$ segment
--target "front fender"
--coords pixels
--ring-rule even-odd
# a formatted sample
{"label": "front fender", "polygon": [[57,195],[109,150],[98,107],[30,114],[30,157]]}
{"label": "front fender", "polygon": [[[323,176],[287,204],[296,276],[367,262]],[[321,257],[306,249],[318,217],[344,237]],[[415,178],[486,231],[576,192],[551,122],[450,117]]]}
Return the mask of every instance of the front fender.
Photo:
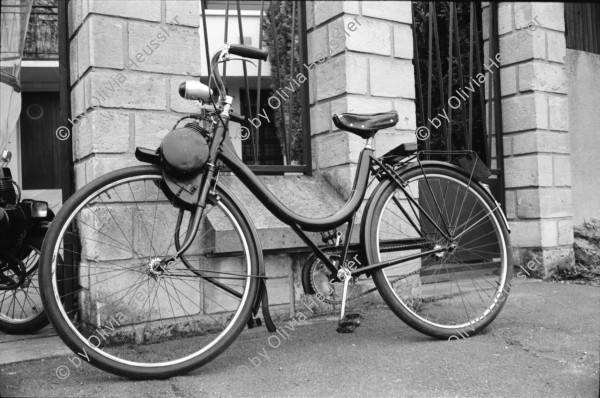
{"label": "front fender", "polygon": [[[259,276],[266,277],[265,270],[264,259],[262,247],[257,231],[253,222],[246,210],[237,197],[226,187],[222,183],[217,183],[217,194],[225,196],[235,204],[245,220],[251,231],[253,241],[257,250],[259,270]],[[258,292],[254,300],[252,314],[256,315],[262,303],[263,315],[267,329],[271,332],[275,332],[276,328],[270,316],[268,304],[268,299],[265,279],[261,278]]]}

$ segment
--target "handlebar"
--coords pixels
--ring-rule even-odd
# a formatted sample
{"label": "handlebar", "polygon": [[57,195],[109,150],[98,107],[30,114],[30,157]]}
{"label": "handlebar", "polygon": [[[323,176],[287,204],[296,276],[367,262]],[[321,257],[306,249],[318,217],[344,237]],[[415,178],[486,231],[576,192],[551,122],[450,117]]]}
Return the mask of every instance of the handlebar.
{"label": "handlebar", "polygon": [[235,55],[246,58],[255,59],[266,61],[268,57],[268,51],[254,47],[246,45],[238,44],[229,44],[229,53]]}
{"label": "handlebar", "polygon": [[220,96],[221,100],[225,100],[226,92],[224,84],[218,68],[216,67],[218,63],[224,60],[227,60],[226,56],[230,54],[237,55],[246,58],[256,59],[266,61],[268,57],[268,51],[247,45],[235,44],[226,44],[226,45],[213,54],[210,65],[211,70],[208,72],[213,74]]}

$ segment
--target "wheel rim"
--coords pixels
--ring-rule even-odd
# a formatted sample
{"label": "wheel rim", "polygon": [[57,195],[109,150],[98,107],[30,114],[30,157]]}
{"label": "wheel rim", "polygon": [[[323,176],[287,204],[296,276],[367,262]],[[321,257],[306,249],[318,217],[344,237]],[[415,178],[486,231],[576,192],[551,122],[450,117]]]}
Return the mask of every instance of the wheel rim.
{"label": "wheel rim", "polygon": [[[420,174],[408,180],[407,190],[446,232],[444,225],[458,238],[454,243],[458,246],[451,251],[444,251],[440,257],[432,255],[384,269],[383,273],[387,285],[402,307],[420,321],[434,327],[445,329],[458,329],[471,328],[483,321],[504,301],[507,272],[507,246],[498,221],[493,215],[493,211],[480,194],[458,179],[443,174],[427,174],[427,180]],[[385,202],[377,220],[376,244],[378,261],[396,258],[411,252],[384,252],[382,243],[394,239],[408,239],[425,238],[430,246],[422,251],[445,247],[448,243],[424,216],[417,217],[407,200],[398,200],[423,234],[421,237],[392,197],[403,197],[401,190],[394,190]],[[408,278],[401,275],[414,274]],[[395,211],[389,210],[391,206],[395,207]]]}
{"label": "wheel rim", "polygon": [[[240,317],[249,294],[251,265],[248,243],[239,224],[229,209],[220,201],[213,205],[207,205],[194,245],[186,252],[198,267],[196,271],[207,271],[212,278],[236,291],[239,296],[235,302],[224,298],[225,292],[189,271],[180,260],[162,269],[155,261],[175,252],[173,233],[167,244],[156,240],[162,232],[155,228],[165,226],[164,230],[175,231],[174,221],[178,212],[169,202],[157,185],[163,178],[158,175],[142,175],[121,179],[105,186],[88,195],[69,216],[62,226],[54,245],[51,274],[54,301],[70,331],[76,335],[81,349],[95,352],[105,358],[125,365],[149,368],[177,365],[195,358],[205,353],[226,337]],[[57,265],[58,256],[65,250],[63,239],[73,224],[80,229],[77,236],[81,243],[80,263]],[[226,247],[202,247],[202,243],[209,241],[208,235],[215,239],[226,236]],[[64,281],[77,281],[76,295],[62,294]],[[152,214],[152,228],[140,221],[143,214]],[[71,297],[80,308],[73,311],[63,299]],[[183,241],[189,216],[184,219],[179,232]],[[109,229],[123,238],[121,244],[106,233]],[[79,276],[64,276],[69,269],[79,269]],[[122,286],[110,286],[121,283],[130,276],[137,279],[130,279]],[[128,215],[132,220],[131,227],[124,221]],[[219,256],[219,250],[235,254]],[[126,257],[129,249],[131,256],[125,260],[118,257]],[[219,272],[214,266],[224,268]],[[217,257],[208,257],[212,253]]]}
{"label": "wheel rim", "polygon": [[32,321],[43,313],[43,304],[42,304],[38,278],[38,264],[40,256],[39,250],[29,244],[27,248],[31,250],[28,256],[22,260],[26,269],[26,275],[25,280],[17,289],[0,291],[0,322],[3,322],[14,325],[20,325]]}

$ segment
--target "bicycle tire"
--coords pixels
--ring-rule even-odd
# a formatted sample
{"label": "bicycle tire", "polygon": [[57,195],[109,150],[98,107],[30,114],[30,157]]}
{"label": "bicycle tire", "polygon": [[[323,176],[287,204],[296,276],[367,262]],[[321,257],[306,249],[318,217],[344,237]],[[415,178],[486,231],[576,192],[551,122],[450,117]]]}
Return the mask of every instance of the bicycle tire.
{"label": "bicycle tire", "polygon": [[[167,198],[167,207],[162,207],[164,197],[159,201],[162,173],[160,167],[144,165],[132,167],[112,172],[97,179],[82,188],[66,202],[53,221],[43,245],[40,273],[44,305],[50,320],[60,338],[74,351],[94,366],[117,375],[136,379],[165,378],[181,374],[206,364],[226,349],[239,335],[248,321],[258,289],[258,280],[251,275],[258,275],[258,254],[248,221],[232,199],[219,188],[206,206],[221,211],[212,214],[225,217],[215,221],[222,224],[228,217],[242,245],[242,254],[235,255],[242,271],[238,274],[197,269],[198,272],[213,272],[213,280],[235,280],[229,287],[234,290],[239,288],[239,300],[231,305],[226,302],[218,302],[226,292],[197,274],[184,267],[176,268],[172,264],[154,268],[152,261],[149,266],[145,260],[153,258],[153,254],[140,256],[136,250],[146,249],[150,252],[158,253],[153,244],[155,230],[153,225],[151,236],[144,223],[148,245],[139,226],[131,227],[131,261],[116,260],[108,261],[112,252],[100,257],[89,243],[105,241],[118,245],[100,234],[92,235],[86,222],[97,225],[88,218],[82,219],[85,209],[99,219],[101,214],[99,204],[103,204],[106,212],[121,210],[124,216],[101,225],[96,231],[102,231],[106,225],[116,225],[120,231],[127,230],[127,209],[131,208],[131,217],[138,223],[145,211],[144,204],[154,206],[154,221],[161,218],[164,211],[178,211]],[[79,226],[82,231],[76,235],[82,242],[79,263],[69,264],[56,261],[59,251],[69,247],[64,245],[63,239],[69,226]],[[58,275],[71,275],[75,271],[79,273],[67,280],[77,285],[76,293],[63,293]],[[183,289],[197,295],[197,313],[193,313],[188,302],[184,305],[179,294]],[[123,309],[118,318],[109,319],[107,307],[126,308],[131,305],[133,315]],[[208,264],[207,250],[198,253],[198,264]],[[131,200],[123,199],[119,192],[125,195],[124,183],[131,189]],[[89,273],[95,263],[103,264],[102,272]],[[206,211],[200,226],[212,225]],[[137,270],[135,283],[125,277],[133,270]],[[163,316],[162,311],[168,311],[167,299],[172,311],[173,317]],[[146,190],[155,186],[157,199],[153,202],[154,193],[148,195]],[[222,262],[227,266],[236,266],[227,256]],[[135,194],[140,194],[143,186],[145,201],[139,201]],[[138,288],[144,284],[153,289],[144,293]],[[67,306],[70,297],[78,308],[74,310]],[[102,195],[113,198],[114,203],[107,205]],[[120,290],[115,286],[124,282],[125,288]],[[193,278],[190,286],[183,278]],[[199,347],[202,341],[207,341],[206,346]],[[172,304],[181,304],[176,311]],[[113,252],[126,251],[117,247]],[[167,249],[168,254],[172,248],[172,242]],[[105,326],[110,323],[111,333]],[[127,233],[122,233],[128,243]],[[166,223],[162,229],[169,229]],[[157,240],[157,245],[165,240]],[[207,322],[215,322],[209,327]]]}
{"label": "bicycle tire", "polygon": [[[443,258],[434,255],[398,265],[395,271],[390,271],[393,267],[378,270],[373,273],[373,280],[382,297],[391,310],[405,323],[420,332],[433,337],[447,339],[469,337],[481,331],[495,319],[504,305],[509,292],[513,265],[509,235],[503,222],[497,214],[496,204],[478,183],[456,171],[433,166],[424,166],[424,173],[419,169],[409,170],[401,175],[413,195],[417,191],[423,208],[427,204],[433,220],[442,224],[447,222],[447,226],[456,233],[467,196],[472,199],[469,216],[461,231],[468,235],[457,234],[460,240],[470,235],[473,239],[457,246],[453,252],[442,252]],[[373,205],[365,217],[364,239],[366,252],[370,264],[382,261],[382,255],[378,248],[380,236],[393,236],[381,225],[398,223],[395,234],[400,235],[401,231],[408,238],[425,236],[430,246],[423,250],[429,250],[439,245],[441,235],[424,216],[416,216],[414,227],[402,211],[398,211],[398,221],[390,221],[396,214],[385,210],[391,201],[397,210],[401,205],[410,217],[410,205],[405,196],[393,181],[385,180],[380,188],[374,192]],[[478,280],[492,285],[486,289],[480,289],[489,296],[481,296],[478,282],[471,277],[472,288],[463,282],[472,274],[479,276]],[[471,226],[466,225],[476,208],[484,212],[480,219],[487,218]],[[490,230],[490,225],[499,241],[488,243],[490,232],[483,234],[480,229]],[[435,204],[436,192],[444,193],[444,204],[441,208]],[[464,190],[461,207],[455,219],[454,212],[459,202],[459,194],[461,185]],[[474,290],[484,304],[479,308],[471,302],[476,300]],[[386,254],[388,259],[401,257],[400,251],[393,254]],[[470,256],[483,265],[463,260],[463,251],[465,259]],[[442,188],[442,179],[457,185],[451,188],[449,183]],[[463,304],[466,316],[455,310]],[[449,288],[451,292],[443,294],[436,289]],[[453,312],[457,312],[456,318],[461,320],[451,320]],[[463,303],[452,300],[459,295]],[[454,282],[457,287],[457,293],[452,292]],[[455,204],[451,216],[448,208]],[[479,240],[478,246],[468,246]],[[434,239],[432,230],[439,235]],[[489,248],[484,253],[480,247]],[[456,190],[454,200],[451,195]],[[432,293],[431,286],[435,282]],[[422,176],[427,175],[428,181]],[[465,261],[459,265],[459,260]],[[399,191],[402,195],[396,196]]]}

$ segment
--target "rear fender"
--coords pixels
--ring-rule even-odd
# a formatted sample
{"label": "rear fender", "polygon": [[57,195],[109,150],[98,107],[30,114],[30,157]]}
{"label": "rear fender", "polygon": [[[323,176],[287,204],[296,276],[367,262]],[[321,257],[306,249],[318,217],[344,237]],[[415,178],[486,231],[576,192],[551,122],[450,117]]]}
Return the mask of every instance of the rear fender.
{"label": "rear fender", "polygon": [[[496,211],[500,214],[506,228],[509,233],[511,232],[507,219],[498,203],[487,186],[476,179],[471,177],[469,172],[453,164],[440,161],[422,161],[421,164],[425,170],[429,167],[436,167],[455,171],[471,179],[474,183],[479,185],[490,199],[497,206]],[[364,253],[366,253],[366,245],[364,237],[366,226],[366,218],[374,204],[375,199],[379,196],[380,191],[384,189],[388,184],[394,182],[388,177],[383,177],[382,181],[375,189],[371,195],[363,212],[361,224],[361,246]],[[415,162],[407,163],[395,169],[395,170],[400,176],[414,169],[420,169],[419,163]]]}

